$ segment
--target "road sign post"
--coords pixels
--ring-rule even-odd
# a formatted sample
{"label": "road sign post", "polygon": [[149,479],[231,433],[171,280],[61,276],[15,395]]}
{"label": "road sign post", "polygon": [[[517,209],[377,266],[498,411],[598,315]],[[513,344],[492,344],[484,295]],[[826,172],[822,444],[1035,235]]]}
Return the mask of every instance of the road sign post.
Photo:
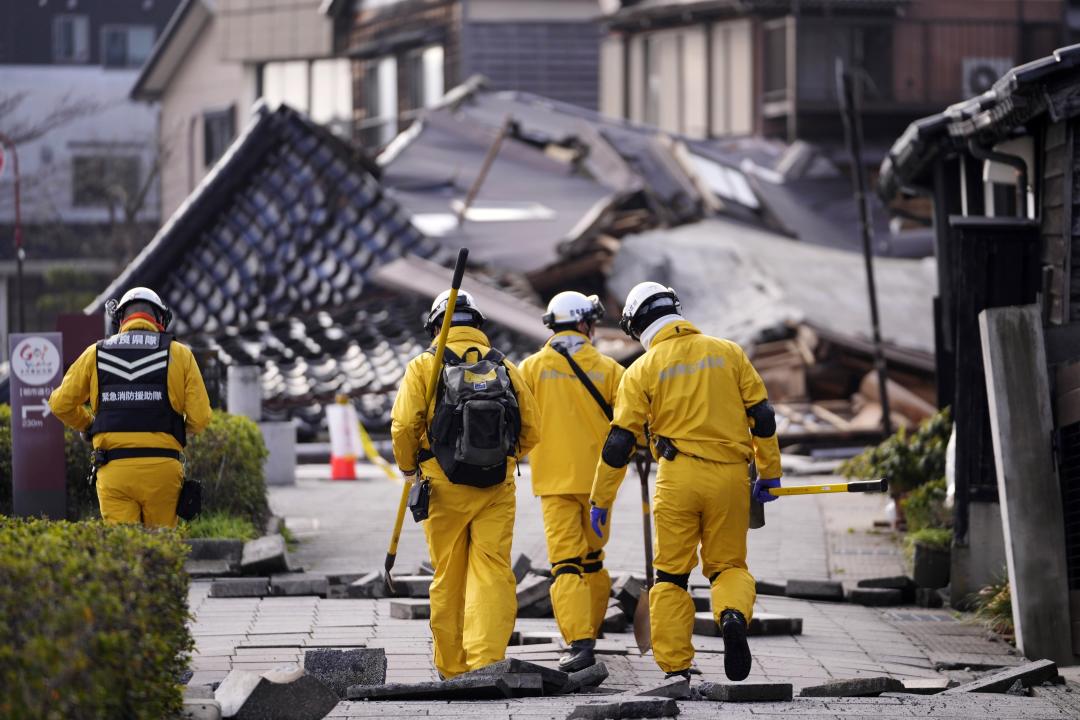
{"label": "road sign post", "polygon": [[63,374],[61,333],[11,334],[9,340],[12,456],[13,509],[16,516],[43,516],[53,519],[64,519],[66,515],[66,475],[63,425],[50,415],[48,399],[53,390],[60,384]]}

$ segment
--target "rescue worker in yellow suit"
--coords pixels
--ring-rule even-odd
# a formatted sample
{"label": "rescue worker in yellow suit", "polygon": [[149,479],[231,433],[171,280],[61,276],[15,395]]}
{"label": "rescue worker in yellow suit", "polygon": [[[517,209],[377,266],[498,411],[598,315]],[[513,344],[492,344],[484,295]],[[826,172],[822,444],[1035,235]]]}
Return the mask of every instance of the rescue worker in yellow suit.
{"label": "rescue worker in yellow suit", "polygon": [[589,531],[589,496],[598,456],[609,427],[608,416],[571,367],[568,354],[590,381],[609,408],[614,404],[615,393],[624,368],[616,361],[598,352],[591,342],[594,325],[605,313],[598,297],[570,291],[553,296],[542,319],[554,333],[541,350],[522,361],[520,370],[539,404],[541,416],[541,440],[529,456],[533,491],[540,497],[549,558],[554,579],[550,592],[554,613],[563,639],[570,644],[570,652],[560,659],[559,668],[570,673],[595,664],[594,645],[609,602],[611,581],[603,566],[602,540]]}
{"label": "rescue worker in yellow suit", "polygon": [[97,470],[97,493],[102,517],[106,523],[140,523],[148,527],[175,527],[177,505],[183,479],[181,456],[187,437],[203,431],[211,419],[211,409],[204,382],[191,350],[166,332],[172,315],[155,291],[137,286],[124,294],[109,313],[120,326],[115,334],[87,348],[68,370],[60,386],[52,394],[48,403],[53,414],[71,429],[91,434]]}
{"label": "rescue worker in yellow suit", "polygon": [[[521,419],[515,448],[504,458],[505,468],[484,487],[469,485],[476,479],[452,473],[453,482],[436,455],[441,446],[431,442],[433,421],[446,389],[436,393],[432,406],[424,406],[435,359],[433,348],[414,358],[408,365],[392,410],[392,442],[396,462],[406,479],[414,478],[419,468],[420,480],[430,483],[430,504],[425,529],[434,576],[430,589],[431,625],[434,644],[434,663],[442,678],[448,679],[503,659],[516,621],[516,583],[510,560],[516,505],[514,474],[517,461],[533,449],[539,438],[539,415],[533,395],[514,364],[500,359],[513,390]],[[491,343],[481,329],[485,318],[468,292],[460,290],[447,341],[444,368],[491,353]],[[441,326],[449,294],[449,290],[435,298],[425,326],[434,339]]]}
{"label": "rescue worker in yellow suit", "polygon": [[[643,441],[646,422],[653,452],[659,461],[653,508],[656,532],[654,563],[657,581],[650,593],[650,619],[655,662],[671,677],[688,677],[694,654],[692,641],[695,607],[686,587],[700,548],[703,575],[710,580],[712,608],[725,642],[725,674],[732,680],[745,680],[752,666],[746,635],[755,600],[755,582],[746,565],[746,552],[750,494],[763,503],[775,499],[767,490],[780,486],[781,468],[774,416],[763,382],[742,349],[734,342],[704,335],[681,315],[681,306],[674,291],[653,281],[636,285],[627,296],[620,327],[644,346],[646,352],[627,369],[620,384],[611,427],[598,464],[591,496],[593,527],[598,536],[606,532],[607,517],[635,445]],[[747,463],[755,458],[761,479],[750,488]]]}

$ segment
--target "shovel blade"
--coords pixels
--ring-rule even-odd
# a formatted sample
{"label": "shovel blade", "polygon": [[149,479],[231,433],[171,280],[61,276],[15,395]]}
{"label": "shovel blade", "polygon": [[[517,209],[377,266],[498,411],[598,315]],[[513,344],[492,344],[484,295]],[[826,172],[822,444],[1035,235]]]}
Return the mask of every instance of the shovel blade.
{"label": "shovel blade", "polygon": [[641,653],[644,654],[651,646],[651,629],[649,611],[649,588],[646,587],[641,594],[634,612],[633,623],[633,631],[636,643]]}

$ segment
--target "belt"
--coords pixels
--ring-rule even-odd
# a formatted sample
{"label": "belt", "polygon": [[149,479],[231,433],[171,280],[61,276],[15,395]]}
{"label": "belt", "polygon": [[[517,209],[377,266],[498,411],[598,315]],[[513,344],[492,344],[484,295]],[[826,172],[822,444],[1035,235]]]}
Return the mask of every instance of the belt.
{"label": "belt", "polygon": [[157,457],[173,459],[179,461],[182,455],[179,451],[161,448],[122,448],[109,450],[95,450],[93,455],[95,467],[100,467],[112,461],[133,458],[146,458]]}

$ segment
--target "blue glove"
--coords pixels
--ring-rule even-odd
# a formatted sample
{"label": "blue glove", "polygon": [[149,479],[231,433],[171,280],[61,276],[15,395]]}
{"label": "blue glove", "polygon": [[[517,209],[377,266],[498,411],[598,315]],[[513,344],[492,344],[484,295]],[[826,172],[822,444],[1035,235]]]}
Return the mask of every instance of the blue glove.
{"label": "blue glove", "polygon": [[598,538],[603,538],[602,526],[607,524],[609,510],[606,508],[594,507],[591,508],[590,516],[592,529]]}
{"label": "blue glove", "polygon": [[761,503],[767,503],[779,499],[768,492],[768,488],[777,488],[781,487],[781,478],[769,479],[762,479],[758,478],[754,483],[752,492],[754,499]]}

